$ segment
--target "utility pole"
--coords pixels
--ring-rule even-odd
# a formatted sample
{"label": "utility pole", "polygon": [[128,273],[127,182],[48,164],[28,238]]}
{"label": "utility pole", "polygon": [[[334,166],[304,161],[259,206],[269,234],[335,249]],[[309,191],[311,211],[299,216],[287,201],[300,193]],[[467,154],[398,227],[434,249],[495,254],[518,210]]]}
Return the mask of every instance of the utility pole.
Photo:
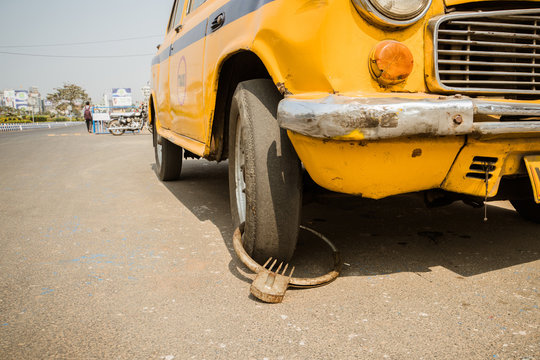
{"label": "utility pole", "polygon": [[34,123],[34,107],[35,107],[37,103],[37,99],[35,95],[36,94],[30,93],[28,99],[28,105],[30,106],[32,114],[32,123]]}

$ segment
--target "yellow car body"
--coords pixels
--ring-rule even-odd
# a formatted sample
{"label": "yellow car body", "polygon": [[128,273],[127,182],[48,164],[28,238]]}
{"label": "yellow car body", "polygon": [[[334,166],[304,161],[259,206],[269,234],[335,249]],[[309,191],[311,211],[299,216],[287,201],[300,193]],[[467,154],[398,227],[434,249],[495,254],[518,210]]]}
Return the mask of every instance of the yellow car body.
{"label": "yellow car body", "polygon": [[[464,45],[447,45],[442,36],[448,32],[451,39],[454,24],[488,22],[488,33],[505,17],[539,18],[538,1],[520,2],[520,8],[512,8],[512,2],[498,2],[454,0],[433,0],[418,20],[405,26],[384,24],[359,10],[357,0],[230,0],[180,1],[175,2],[165,37],[152,64],[152,94],[149,107],[154,128],[160,135],[195,155],[218,161],[228,158],[226,132],[228,102],[236,84],[241,81],[263,76],[270,78],[283,96],[276,115],[281,127],[285,129],[303,165],[315,182],[329,190],[377,199],[398,194],[434,189],[472,196],[496,198],[502,179],[528,175],[522,157],[540,154],[540,64],[540,46],[533,45],[516,58],[517,63],[530,61],[521,68],[527,75],[498,75],[510,71],[499,63],[497,56],[461,54]],[[398,42],[410,50],[414,64],[407,78],[389,84],[381,83],[372,71],[373,49],[386,40]],[[470,81],[458,79],[460,70],[448,64],[452,60],[494,63],[471,72]],[[539,34],[535,29],[527,39],[537,40]],[[477,87],[473,86],[475,76],[481,77]],[[462,72],[467,72],[477,64],[472,63]],[[451,54],[443,60],[445,51]],[[460,34],[468,30],[454,30]]]}

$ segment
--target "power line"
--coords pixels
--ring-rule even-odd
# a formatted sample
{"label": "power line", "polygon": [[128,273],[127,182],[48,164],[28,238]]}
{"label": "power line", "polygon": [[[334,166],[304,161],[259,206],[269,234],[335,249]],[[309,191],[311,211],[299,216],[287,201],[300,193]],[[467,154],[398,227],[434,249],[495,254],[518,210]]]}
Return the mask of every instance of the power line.
{"label": "power line", "polygon": [[49,44],[33,45],[0,45],[0,48],[23,48],[44,47],[50,47],[67,46],[86,45],[93,44],[108,43],[126,41],[153,38],[162,37],[162,35],[150,35],[152,36],[135,37],[119,39],[84,42],[68,43]]}
{"label": "power line", "polygon": [[38,54],[20,53],[8,52],[0,51],[0,54],[12,55],[21,56],[38,57],[59,58],[77,58],[86,59],[109,58],[118,58],[139,57],[152,56],[156,54],[141,54],[119,55],[97,55],[95,56],[91,55],[87,56],[67,55],[52,55]]}

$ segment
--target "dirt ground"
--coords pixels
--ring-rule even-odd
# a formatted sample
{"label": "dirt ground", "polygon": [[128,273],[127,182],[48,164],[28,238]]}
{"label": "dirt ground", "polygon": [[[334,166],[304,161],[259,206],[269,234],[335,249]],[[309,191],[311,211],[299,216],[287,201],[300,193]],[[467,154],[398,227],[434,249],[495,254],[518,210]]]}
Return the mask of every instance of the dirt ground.
{"label": "dirt ground", "polygon": [[[489,222],[483,223],[483,211],[458,203],[444,208],[426,209],[420,196],[410,195],[375,201],[318,192],[306,193],[302,222],[329,237],[341,251],[344,263],[342,275],[330,285],[308,290],[289,290],[282,304],[270,305],[259,302],[248,293],[252,274],[238,262],[232,248],[232,233],[228,200],[227,163],[216,164],[201,160],[186,160],[181,181],[162,183],[155,177],[150,134],[116,136],[87,134],[82,127],[0,135],[0,359],[15,359],[443,359],[540,359],[540,317],[539,313],[540,259],[539,226],[522,220],[507,202],[489,205]],[[296,275],[317,275],[327,270],[331,256],[321,242],[303,231],[292,263],[297,267]]]}

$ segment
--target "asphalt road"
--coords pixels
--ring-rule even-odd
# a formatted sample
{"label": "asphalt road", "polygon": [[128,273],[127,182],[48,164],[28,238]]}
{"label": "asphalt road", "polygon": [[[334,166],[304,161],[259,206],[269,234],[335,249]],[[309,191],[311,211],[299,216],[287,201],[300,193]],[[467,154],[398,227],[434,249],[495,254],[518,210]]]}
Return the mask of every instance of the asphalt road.
{"label": "asphalt road", "polygon": [[[227,165],[198,160],[185,161],[182,181],[161,184],[154,173],[150,134],[114,136],[87,134],[82,126],[66,129],[46,130],[0,135],[0,359],[488,359],[540,359],[540,315],[539,311],[540,265],[539,226],[520,219],[507,202],[489,206],[489,222],[483,223],[483,211],[460,204],[428,211],[418,196],[404,196],[378,201],[347,198],[319,192],[306,193],[303,222],[331,238],[342,252],[345,264],[342,276],[329,285],[309,290],[288,290],[283,304],[263,304],[249,295],[251,273],[238,263],[233,252],[228,198]],[[328,251],[318,241],[303,232],[293,264],[297,266],[297,276],[323,273],[330,262]]]}

